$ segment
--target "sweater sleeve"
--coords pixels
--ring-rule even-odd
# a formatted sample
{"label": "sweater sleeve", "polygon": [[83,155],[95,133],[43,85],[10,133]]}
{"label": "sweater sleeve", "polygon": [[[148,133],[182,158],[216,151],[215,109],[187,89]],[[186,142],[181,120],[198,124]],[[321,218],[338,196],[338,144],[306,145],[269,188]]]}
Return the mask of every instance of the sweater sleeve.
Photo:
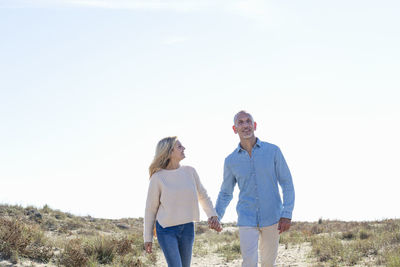
{"label": "sweater sleeve", "polygon": [[197,173],[195,169],[193,167],[193,174],[195,179],[198,198],[198,199],[203,209],[207,215],[208,219],[209,218],[213,216],[217,216],[217,214],[213,206],[213,204],[210,198],[207,193],[206,189],[203,186]]}
{"label": "sweater sleeve", "polygon": [[153,229],[155,222],[156,217],[160,203],[161,190],[160,187],[158,180],[156,177],[152,177],[150,180],[147,197],[146,204],[144,222],[144,242],[152,242],[153,240]]}

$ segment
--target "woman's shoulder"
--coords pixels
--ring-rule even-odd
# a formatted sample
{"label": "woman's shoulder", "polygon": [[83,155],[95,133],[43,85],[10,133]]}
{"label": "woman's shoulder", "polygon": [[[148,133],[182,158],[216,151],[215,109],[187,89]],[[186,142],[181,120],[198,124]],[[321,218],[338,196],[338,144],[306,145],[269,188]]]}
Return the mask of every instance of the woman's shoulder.
{"label": "woman's shoulder", "polygon": [[181,166],[182,169],[185,174],[190,176],[194,178],[195,179],[199,179],[199,176],[195,168],[191,166]]}
{"label": "woman's shoulder", "polygon": [[160,173],[161,175],[160,171],[155,172],[150,178],[150,181],[156,182],[157,181],[160,179]]}
{"label": "woman's shoulder", "polygon": [[186,165],[182,165],[180,168],[184,171],[196,172],[195,168],[191,166]]}
{"label": "woman's shoulder", "polygon": [[162,169],[153,174],[150,178],[150,180],[162,180],[166,177],[175,176],[180,174],[189,175],[196,175],[197,173],[193,166],[181,165],[178,169],[170,170],[168,170]]}

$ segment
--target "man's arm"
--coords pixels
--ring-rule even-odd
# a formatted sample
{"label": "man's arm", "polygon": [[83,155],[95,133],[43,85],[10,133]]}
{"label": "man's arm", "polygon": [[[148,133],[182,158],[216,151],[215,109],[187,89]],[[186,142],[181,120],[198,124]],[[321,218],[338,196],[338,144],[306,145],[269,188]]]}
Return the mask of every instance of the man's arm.
{"label": "man's arm", "polygon": [[291,174],[286,162],[280,149],[278,147],[275,156],[275,169],[278,181],[282,189],[283,199],[283,209],[281,214],[281,218],[285,218],[290,219],[292,218],[292,212],[294,207],[295,197],[295,193]]}
{"label": "man's arm", "polygon": [[226,209],[233,197],[233,194],[234,188],[236,184],[236,179],[230,169],[227,162],[227,159],[225,159],[224,166],[223,182],[216,202],[216,208],[215,208],[219,218],[220,221],[224,215]]}

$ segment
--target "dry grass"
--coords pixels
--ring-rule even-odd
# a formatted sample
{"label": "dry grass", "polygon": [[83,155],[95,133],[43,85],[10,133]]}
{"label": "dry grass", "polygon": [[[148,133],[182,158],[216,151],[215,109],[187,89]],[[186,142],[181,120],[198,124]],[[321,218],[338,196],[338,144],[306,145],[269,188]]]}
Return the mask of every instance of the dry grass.
{"label": "dry grass", "polygon": [[82,244],[83,243],[81,239],[73,239],[68,241],[65,245],[63,252],[59,255],[58,262],[60,264],[66,266],[77,267],[86,266],[89,260],[84,248]]}
{"label": "dry grass", "polygon": [[400,266],[400,228],[400,220],[387,220],[376,222],[355,222],[323,221],[321,220],[317,223],[312,223],[304,222],[294,223],[290,231],[281,235],[281,242],[286,245],[307,242],[311,242],[312,248],[311,257],[316,258],[319,262],[328,266],[352,266],[357,264],[368,266],[377,266],[381,265],[388,266]]}
{"label": "dry grass", "polygon": [[[213,230],[208,229],[208,226],[206,222],[197,223],[196,230],[196,237],[193,250],[193,256],[204,256],[210,253],[216,253],[222,257],[228,262],[241,257],[238,230],[230,231],[225,231],[221,233],[218,233]],[[233,227],[233,224],[225,224],[224,227]]]}
{"label": "dry grass", "polygon": [[222,254],[226,261],[231,261],[233,260],[241,257],[240,246],[239,240],[234,240],[234,241],[227,243],[220,244],[215,251],[216,252]]}
{"label": "dry grass", "polygon": [[111,236],[100,236],[81,238],[72,239],[68,241],[59,256],[58,263],[65,266],[83,266],[92,265],[90,266],[117,264],[117,266],[147,266],[152,264],[156,259],[153,254],[146,257],[143,256],[143,245],[142,238],[136,234],[131,234],[133,235],[122,236],[118,238]]}
{"label": "dry grass", "polygon": [[[19,206],[0,205],[0,258],[7,259],[14,264],[27,258],[39,262],[47,262],[60,266],[120,266],[133,267],[156,266],[158,261],[156,255],[161,253],[157,243],[153,245],[155,253],[148,255],[144,253],[142,236],[143,218],[112,220],[93,218],[89,216],[81,217],[55,210],[45,205],[42,209],[31,207],[24,208]],[[286,248],[299,246],[304,243],[311,244],[312,248],[310,256],[314,262],[315,266],[379,266],[400,267],[400,220],[387,220],[376,222],[347,222],[323,220],[315,222],[294,222],[290,231],[281,235],[280,243],[284,244]],[[209,229],[206,222],[196,223],[196,237],[193,250],[194,257],[205,257],[209,254],[217,254],[227,262],[241,257],[238,232],[232,223],[223,226],[233,230],[217,233]]]}
{"label": "dry grass", "polygon": [[[143,219],[132,219],[110,220],[93,218],[89,216],[81,217],[55,210],[45,205],[42,209],[31,207],[23,208],[19,206],[0,205],[0,257],[15,263],[26,258],[39,262],[49,262],[55,265],[64,266],[102,266],[106,265],[113,266],[153,266],[156,260],[155,254],[151,255],[145,255],[143,249],[142,229]],[[155,245],[156,251],[159,246]]]}
{"label": "dry grass", "polygon": [[18,262],[19,257],[27,257],[27,258],[43,262],[48,262],[53,255],[52,247],[49,245],[42,231],[36,226],[30,226],[15,218],[0,218],[0,251],[3,258],[10,259],[14,262]]}

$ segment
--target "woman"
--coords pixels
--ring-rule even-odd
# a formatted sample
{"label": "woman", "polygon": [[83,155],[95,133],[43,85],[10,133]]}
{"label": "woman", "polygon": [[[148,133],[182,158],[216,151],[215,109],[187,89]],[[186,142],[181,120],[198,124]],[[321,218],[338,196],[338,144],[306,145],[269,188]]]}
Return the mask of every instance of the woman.
{"label": "woman", "polygon": [[222,229],[212,203],[200,181],[199,177],[194,168],[187,166],[181,166],[179,162],[185,158],[184,151],[185,149],[177,139],[177,137],[167,137],[158,142],[154,159],[149,168],[150,177],[150,181],[147,198],[144,222],[144,235],[145,249],[147,253],[152,253],[153,227],[155,222],[158,241],[163,252],[169,267],[189,267],[191,260],[192,250],[194,239],[194,221],[199,221],[199,211],[198,202],[199,202],[209,218],[209,226],[217,231],[221,231]]}

